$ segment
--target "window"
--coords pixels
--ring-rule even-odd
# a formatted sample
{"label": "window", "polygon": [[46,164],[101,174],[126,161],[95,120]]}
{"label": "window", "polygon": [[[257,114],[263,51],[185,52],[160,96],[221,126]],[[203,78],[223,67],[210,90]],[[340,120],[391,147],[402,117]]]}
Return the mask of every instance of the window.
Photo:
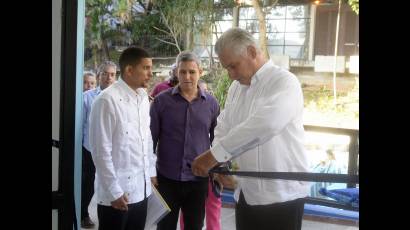
{"label": "window", "polygon": [[[271,55],[289,55],[291,59],[300,59],[304,60],[308,59],[309,34],[310,22],[310,5],[306,4],[307,5],[279,5],[275,7],[267,9],[265,8],[266,16],[265,14],[266,25],[267,47],[268,50]],[[239,27],[244,29],[252,33],[255,39],[259,39],[259,29],[257,15],[253,7],[241,7],[239,14]],[[233,16],[233,12],[231,8],[218,10],[215,15],[216,31],[213,32],[212,45],[210,48],[214,45],[218,37],[225,31],[232,27]]]}

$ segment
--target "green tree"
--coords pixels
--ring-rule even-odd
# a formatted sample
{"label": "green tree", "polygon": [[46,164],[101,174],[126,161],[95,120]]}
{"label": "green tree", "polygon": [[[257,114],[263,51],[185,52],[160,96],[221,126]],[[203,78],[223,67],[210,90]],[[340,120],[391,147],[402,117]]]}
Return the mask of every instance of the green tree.
{"label": "green tree", "polygon": [[156,29],[174,38],[174,44],[178,49],[180,51],[184,49],[191,50],[193,47],[193,33],[210,34],[210,30],[212,23],[214,5],[212,0],[192,0],[188,1],[184,0],[152,0],[154,9],[158,10],[160,15],[161,21],[166,28],[166,30],[157,28]]}
{"label": "green tree", "polygon": [[229,77],[227,72],[223,69],[218,69],[218,71],[216,71],[217,77],[216,75],[217,82],[214,90],[213,90],[215,98],[216,98],[220,106],[221,110],[224,108],[228,90],[232,82],[232,81]]}
{"label": "green tree", "polygon": [[348,3],[351,7],[353,11],[357,14],[359,14],[359,0],[348,0]]}
{"label": "green tree", "polygon": [[263,0],[265,1],[257,0],[252,0],[252,5],[256,13],[258,19],[259,35],[259,45],[262,50],[263,53],[266,58],[269,59],[269,52],[267,48],[267,41],[266,30],[267,32],[266,23],[266,16],[265,18],[266,12],[270,11],[278,4],[278,0]]}
{"label": "green tree", "polygon": [[131,7],[134,1],[130,0],[86,0],[86,6],[85,11],[86,19],[85,42],[85,47],[91,49],[93,55],[94,68],[97,68],[98,64],[102,62],[104,59],[108,60],[112,59],[109,49],[108,43],[114,40],[120,40],[124,38],[124,33],[121,29],[121,27],[115,28],[110,24],[113,20],[118,22],[119,25],[130,20],[131,18]]}
{"label": "green tree", "polygon": [[267,49],[266,27],[266,23],[265,16],[266,14],[263,10],[261,5],[258,0],[252,0],[252,4],[256,12],[258,18],[259,34],[259,44],[265,57],[268,59],[269,59],[269,53]]}

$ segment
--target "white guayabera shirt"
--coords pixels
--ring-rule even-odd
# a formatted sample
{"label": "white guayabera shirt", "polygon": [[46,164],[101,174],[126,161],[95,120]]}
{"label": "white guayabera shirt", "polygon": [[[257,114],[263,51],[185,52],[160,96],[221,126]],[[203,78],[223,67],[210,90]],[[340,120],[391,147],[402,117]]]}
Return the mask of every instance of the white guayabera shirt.
{"label": "white guayabera shirt", "polygon": [[[223,162],[235,158],[240,171],[309,172],[306,153],[304,147],[303,108],[303,94],[298,79],[291,73],[275,65],[269,60],[253,76],[250,85],[240,85],[239,81],[234,81],[229,88],[225,108],[218,118],[215,133],[215,137],[211,151],[218,162]],[[237,202],[241,189],[247,203],[251,205],[263,205],[292,200],[307,196],[309,191],[309,182],[286,180],[278,180],[260,179],[245,177],[238,177],[238,186],[234,195]]]}
{"label": "white guayabera shirt", "polygon": [[95,186],[98,204],[111,206],[111,202],[117,199],[125,193],[128,195],[129,204],[138,202],[144,200],[144,187],[146,187],[146,196],[148,197],[151,193],[151,182],[150,177],[156,176],[155,163],[156,157],[153,153],[153,146],[150,128],[149,103],[146,91],[139,87],[136,91],[132,90],[121,78],[118,81],[100,93],[94,102],[91,110],[90,119],[90,144],[93,160],[96,170]]}

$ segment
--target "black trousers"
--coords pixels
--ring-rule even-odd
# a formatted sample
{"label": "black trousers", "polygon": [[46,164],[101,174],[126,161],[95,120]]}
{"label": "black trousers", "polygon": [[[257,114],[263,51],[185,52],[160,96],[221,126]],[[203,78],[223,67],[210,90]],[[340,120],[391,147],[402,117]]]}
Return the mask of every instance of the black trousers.
{"label": "black trousers", "polygon": [[81,202],[81,220],[89,216],[88,209],[88,207],[90,203],[94,193],[94,189],[95,171],[96,171],[95,166],[93,162],[91,154],[86,148],[82,147],[82,181]]}
{"label": "black trousers", "polygon": [[99,205],[97,207],[97,212],[99,223],[99,230],[144,230],[146,218],[147,210],[147,197],[143,201],[136,203],[132,204],[128,204],[128,211],[124,211],[115,209],[111,206],[107,206]]}
{"label": "black trousers", "polygon": [[165,177],[157,173],[158,185],[158,190],[171,209],[171,212],[167,215],[158,223],[157,230],[176,230],[179,215],[179,211],[181,208],[184,215],[184,230],[201,230],[204,224],[205,210],[205,201],[207,197],[208,189],[208,180],[207,178],[202,181],[189,181],[185,182],[172,180]]}
{"label": "black trousers", "polygon": [[302,199],[297,199],[295,200],[267,205],[248,205],[245,200],[241,190],[239,200],[236,205],[235,212],[236,218],[235,218],[237,230],[252,230],[256,229],[261,230],[301,230],[303,212],[304,210],[304,203]]}

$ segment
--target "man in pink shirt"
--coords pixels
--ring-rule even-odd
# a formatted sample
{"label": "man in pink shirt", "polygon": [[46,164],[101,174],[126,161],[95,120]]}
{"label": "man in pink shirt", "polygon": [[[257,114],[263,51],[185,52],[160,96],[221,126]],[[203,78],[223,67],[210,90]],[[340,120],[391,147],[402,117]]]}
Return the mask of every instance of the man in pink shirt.
{"label": "man in pink shirt", "polygon": [[150,97],[153,98],[161,92],[169,88],[173,87],[178,84],[177,71],[176,64],[174,63],[171,67],[171,69],[169,73],[169,79],[160,83],[157,84],[153,89],[150,94]]}

